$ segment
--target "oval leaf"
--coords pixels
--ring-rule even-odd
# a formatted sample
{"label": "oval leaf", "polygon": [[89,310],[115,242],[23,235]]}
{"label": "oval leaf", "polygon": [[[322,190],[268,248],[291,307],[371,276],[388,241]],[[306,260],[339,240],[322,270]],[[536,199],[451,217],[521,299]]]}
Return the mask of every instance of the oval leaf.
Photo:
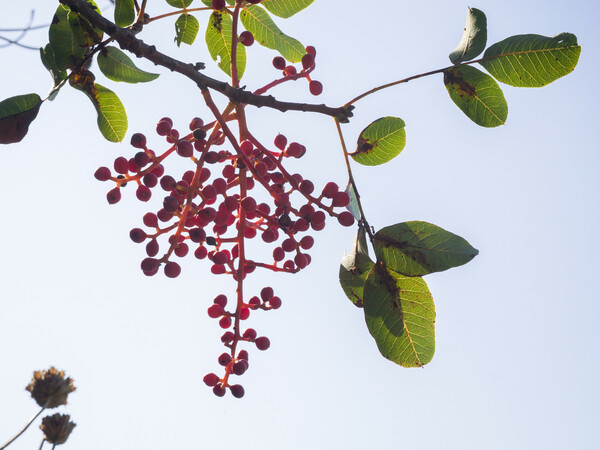
{"label": "oval leaf", "polygon": [[140,70],[124,52],[117,48],[112,46],[108,46],[97,57],[98,66],[103,74],[108,78],[113,81],[132,83],[144,82],[148,82],[158,78],[159,74],[150,73]]}
{"label": "oval leaf", "polygon": [[264,0],[260,3],[271,13],[277,16],[284,18],[288,18],[294,15],[307,7],[315,1],[313,0]]}
{"label": "oval leaf", "polygon": [[[55,56],[54,51],[51,45],[47,44],[45,48],[40,48],[40,56],[43,63],[47,70],[49,71],[53,78],[53,89],[57,87],[61,82],[67,78],[67,74],[65,70],[60,70],[57,65]],[[48,99],[53,100],[54,95],[51,95]],[[57,90],[53,93],[56,94]]]}
{"label": "oval leaf", "polygon": [[197,19],[192,15],[186,14],[181,14],[178,18],[175,23],[176,34],[175,41],[179,47],[182,42],[186,44],[192,45],[196,38],[198,34],[199,30],[199,23]]}
{"label": "oval leaf", "polygon": [[466,240],[433,224],[419,221],[412,221],[397,224],[383,228],[376,233],[374,239],[374,247],[378,259],[384,261],[388,268],[406,276],[420,276],[435,272],[443,271],[447,269],[465,264],[474,258],[479,253]]}
{"label": "oval leaf", "polygon": [[[205,36],[207,46],[212,58],[227,75],[231,76],[232,35],[232,20],[229,14],[224,14],[215,10],[209,18],[209,21]],[[246,51],[244,45],[236,45],[236,55],[238,75],[238,79],[241,79],[245,69],[246,61]]]}
{"label": "oval leaf", "polygon": [[495,127],[505,124],[508,112],[507,104],[501,89],[494,79],[488,75],[471,66],[461,65],[444,71],[444,83],[453,102],[476,124],[485,127]]}
{"label": "oval leaf", "polygon": [[301,62],[302,56],[306,53],[304,45],[297,40],[284,34],[277,26],[266,11],[258,6],[252,5],[245,8],[240,14],[241,20],[245,28],[253,34],[256,41],[263,46],[276,50],[287,60],[291,62]]}
{"label": "oval leaf", "polygon": [[359,227],[351,253],[343,257],[340,267],[339,274],[339,278],[342,289],[348,298],[358,307],[363,307],[363,297],[364,285],[368,274],[374,264],[368,254],[368,249],[365,234],[365,228]]}
{"label": "oval leaf", "polygon": [[466,23],[462,38],[456,49],[450,53],[449,58],[453,64],[458,64],[464,61],[468,61],[478,56],[485,49],[487,38],[487,20],[485,14],[480,10],[468,7],[468,10]]}
{"label": "oval leaf", "polygon": [[364,310],[367,326],[381,353],[384,357],[404,367],[421,367],[432,360],[435,350],[435,309],[433,299],[425,282],[422,278],[406,277],[386,269],[384,265],[376,264],[368,274],[364,288]]}
{"label": "oval leaf", "polygon": [[402,119],[394,117],[383,117],[373,122],[364,129],[360,134],[357,143],[356,151],[350,154],[355,161],[361,164],[371,166],[382,164],[388,162],[399,154],[403,149],[406,143],[405,123]]}
{"label": "oval leaf", "polygon": [[49,42],[54,52],[55,60],[58,70],[62,71],[69,67],[72,67],[82,60],[84,55],[84,48],[80,46],[69,24],[68,17],[70,10],[68,7],[59,4],[49,28]]}
{"label": "oval leaf", "polygon": [[42,101],[38,94],[25,94],[6,99],[0,103],[0,144],[9,144],[19,142],[24,138],[28,131],[28,127],[37,115]]}
{"label": "oval leaf", "polygon": [[135,15],[134,0],[114,0],[115,7],[114,14],[115,24],[121,27],[126,27],[132,24],[135,19]]}
{"label": "oval leaf", "polygon": [[577,39],[575,35],[568,33],[562,33],[552,37],[547,37],[533,34],[512,36],[489,47],[486,51],[480,64],[497,80],[515,87],[542,87],[573,71],[579,59],[581,48],[577,43]]}
{"label": "oval leaf", "polygon": [[347,186],[345,191],[349,197],[349,203],[346,207],[348,211],[352,213],[357,222],[361,220],[361,216],[360,211],[358,200],[358,196],[352,184],[349,182]]}

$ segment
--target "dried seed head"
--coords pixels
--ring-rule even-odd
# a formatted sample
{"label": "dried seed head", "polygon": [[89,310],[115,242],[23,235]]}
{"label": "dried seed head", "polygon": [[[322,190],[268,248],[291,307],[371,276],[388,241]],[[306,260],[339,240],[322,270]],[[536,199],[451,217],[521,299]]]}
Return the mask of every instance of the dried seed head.
{"label": "dried seed head", "polygon": [[76,425],[75,423],[70,421],[70,416],[63,414],[57,413],[53,415],[44,417],[42,420],[41,429],[44,433],[44,439],[48,442],[55,445],[60,445],[65,443]]}
{"label": "dried seed head", "polygon": [[26,388],[40,407],[47,408],[53,408],[66,404],[68,395],[76,389],[73,385],[73,380],[69,377],[65,378],[64,371],[59,371],[52,366],[49,370],[39,371],[35,371],[32,381]]}

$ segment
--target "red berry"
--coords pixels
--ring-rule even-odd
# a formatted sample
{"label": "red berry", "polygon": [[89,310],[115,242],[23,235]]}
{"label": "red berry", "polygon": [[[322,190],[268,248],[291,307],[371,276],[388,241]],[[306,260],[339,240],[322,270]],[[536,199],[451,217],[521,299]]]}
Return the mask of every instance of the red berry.
{"label": "red berry", "polygon": [[156,256],[158,253],[159,249],[159,245],[156,239],[151,239],[146,245],[146,254],[150,257]]}
{"label": "red berry", "polygon": [[217,385],[213,387],[213,392],[216,396],[221,397],[222,397],[225,395],[226,391],[226,389],[220,384]]}
{"label": "red berry", "polygon": [[298,268],[302,269],[308,265],[308,260],[304,254],[300,253],[299,253],[295,255],[294,261]]}
{"label": "red berry", "polygon": [[246,198],[242,199],[240,203],[242,207],[247,213],[251,213],[255,211],[257,206],[257,204],[254,198],[250,197],[244,197]]}
{"label": "red berry", "polygon": [[311,94],[317,96],[321,94],[323,90],[323,86],[322,83],[316,80],[311,80],[309,83],[309,90]]}
{"label": "red berry", "polygon": [[217,375],[213,373],[208,373],[203,379],[204,383],[208,386],[211,387],[216,386],[218,382],[219,384],[220,379]]}
{"label": "red berry", "polygon": [[227,298],[224,294],[220,294],[213,300],[214,304],[217,304],[223,307],[223,308],[226,306],[227,302]]}
{"label": "red berry", "polygon": [[116,158],[114,162],[114,168],[117,173],[123,174],[127,174],[129,170],[128,160],[124,157],[120,157]]}
{"label": "red berry", "polygon": [[285,258],[285,254],[284,250],[280,247],[278,247],[273,250],[273,257],[275,261],[281,261]]}
{"label": "red berry", "polygon": [[245,350],[241,350],[238,354],[238,359],[248,361],[248,352]]}
{"label": "red berry", "polygon": [[277,56],[273,58],[272,63],[275,68],[279,70],[283,70],[286,66],[286,62],[284,58],[280,56]]}
{"label": "red berry", "polygon": [[233,341],[235,338],[235,334],[230,331],[226,331],[221,337],[221,341],[225,344],[226,344]]}
{"label": "red berry", "polygon": [[239,38],[241,43],[246,47],[251,46],[254,42],[254,37],[252,33],[248,31],[245,31],[241,33]]}
{"label": "red berry", "polygon": [[132,241],[136,243],[140,243],[144,241],[146,239],[147,235],[145,231],[139,228],[135,228],[131,230],[129,235]]}
{"label": "red berry", "polygon": [[232,395],[236,398],[241,398],[243,397],[245,393],[244,389],[241,385],[238,384],[230,386],[230,388]]}
{"label": "red berry", "polygon": [[144,185],[139,185],[136,191],[136,196],[140,201],[147,202],[151,197],[151,191],[148,187]]}
{"label": "red berry", "polygon": [[316,50],[314,46],[307,46],[305,49],[306,53],[311,54],[314,56],[316,56]]}
{"label": "red berry", "polygon": [[177,142],[176,146],[176,150],[179,155],[183,157],[189,157],[193,155],[193,146],[191,142],[187,140],[181,140]]}
{"label": "red berry", "polygon": [[94,176],[97,180],[102,181],[106,181],[110,179],[111,177],[111,172],[109,168],[105,167],[99,167],[94,174]]}
{"label": "red berry", "polygon": [[254,149],[254,146],[251,141],[245,140],[240,144],[240,148],[242,151],[246,156],[250,156],[252,153]]}
{"label": "red berry", "polygon": [[224,8],[225,8],[226,5],[225,0],[212,0],[212,8],[215,10],[220,10]]}
{"label": "red berry", "polygon": [[155,187],[158,183],[158,177],[153,173],[152,172],[145,174],[142,180],[142,181],[144,185],[149,187],[150,188]]}
{"label": "red berry", "polygon": [[314,184],[309,180],[304,179],[306,180],[303,180],[299,183],[298,188],[301,193],[305,195],[310,195],[314,190]]}
{"label": "red berry", "polygon": [[168,136],[172,128],[172,121],[171,119],[165,120],[168,118],[163,118],[158,123],[156,129],[157,134],[161,136]]}
{"label": "red berry", "polygon": [[310,220],[312,225],[320,225],[325,223],[326,217],[323,211],[317,211],[311,216]]}
{"label": "red berry", "polygon": [[355,219],[351,212],[345,211],[338,216],[338,222],[343,226],[349,226],[353,225]]}
{"label": "red berry", "polygon": [[344,192],[337,192],[333,197],[332,206],[335,207],[344,207],[348,205],[350,200],[348,193]]}
{"label": "red berry", "polygon": [[282,302],[280,298],[276,296],[269,300],[269,304],[272,309],[277,309],[281,306]]}
{"label": "red berry", "polygon": [[181,257],[185,257],[189,251],[189,248],[187,244],[182,242],[177,245],[179,246],[175,248],[174,252],[176,256]]}
{"label": "red berry", "polygon": [[294,157],[298,158],[301,156],[302,152],[302,145],[296,142],[292,142],[288,147],[285,152],[286,155],[290,157]]}
{"label": "red berry", "polygon": [[179,276],[181,272],[181,268],[178,263],[170,261],[165,265],[164,270],[165,275],[170,278],[175,278]]}
{"label": "red berry", "polygon": [[287,65],[283,70],[285,76],[290,76],[295,75],[297,74],[297,70],[294,66],[290,65]]}
{"label": "red berry", "polygon": [[315,62],[315,57],[312,53],[307,53],[302,57],[301,62],[304,69],[305,70],[307,70],[314,66]]}
{"label": "red berry", "polygon": [[257,335],[256,331],[252,328],[249,328],[245,330],[242,336],[242,337],[246,339],[251,340],[255,339],[257,336]]}
{"label": "red berry", "polygon": [[116,187],[108,192],[107,195],[107,200],[109,204],[114,204],[118,202],[121,198],[120,188]]}
{"label": "red berry", "polygon": [[279,149],[283,151],[287,144],[287,137],[281,134],[279,134],[275,137],[274,141],[274,145]]}
{"label": "red berry", "polygon": [[335,194],[339,191],[339,188],[337,184],[333,182],[328,182],[324,187],[322,193],[323,196],[329,198],[333,198]]}
{"label": "red berry", "polygon": [[247,361],[243,360],[242,361],[238,361],[233,364],[232,371],[234,374],[240,376],[244,374],[248,367],[248,365]]}
{"label": "red berry", "polygon": [[267,337],[263,336],[256,338],[255,343],[258,349],[263,351],[268,349],[270,346],[270,341]]}
{"label": "red berry", "polygon": [[311,236],[304,236],[300,241],[300,246],[302,249],[307,250],[311,248],[313,246],[314,242],[314,238]]}
{"label": "red berry", "polygon": [[240,313],[240,320],[247,320],[250,314],[250,312],[249,308],[241,308]]}
{"label": "red berry", "polygon": [[224,329],[226,329],[230,327],[232,323],[231,318],[227,316],[225,316],[221,318],[219,322],[219,326]]}
{"label": "red berry", "polygon": [[223,366],[227,366],[232,360],[232,358],[230,354],[228,353],[224,353],[220,355],[218,359],[219,364]]}
{"label": "red berry", "polygon": [[274,291],[272,287],[266,287],[261,290],[260,296],[264,302],[269,301],[274,295]]}
{"label": "red berry", "polygon": [[143,223],[148,227],[157,227],[158,225],[158,221],[157,216],[153,213],[146,213],[143,217]]}
{"label": "red berry", "polygon": [[130,142],[133,147],[141,149],[146,147],[146,138],[143,134],[139,133],[136,133],[132,135],[131,140]]}

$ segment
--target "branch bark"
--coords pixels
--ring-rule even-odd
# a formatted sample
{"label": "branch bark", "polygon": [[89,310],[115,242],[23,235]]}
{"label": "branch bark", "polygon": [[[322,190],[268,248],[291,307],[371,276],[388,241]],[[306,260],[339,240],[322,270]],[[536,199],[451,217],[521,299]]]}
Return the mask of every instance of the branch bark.
{"label": "branch bark", "polygon": [[347,105],[340,107],[330,107],[324,104],[315,104],[288,102],[276,100],[273,96],[257,95],[243,89],[233,87],[229,84],[207,76],[201,73],[195,64],[183,62],[168,56],[158,51],[155,46],[147,44],[136,36],[132,30],[119,27],[96,12],[91,4],[85,0],[59,0],[59,2],[85,18],[93,26],[103,31],[114,39],[119,44],[121,48],[134,54],[138,57],[147,59],[155,64],[166,68],[174,72],[180,73],[192,81],[201,89],[209,88],[221,93],[229,98],[234,103],[252,105],[258,107],[266,107],[276,109],[283,112],[290,111],[314,112],[334,117],[342,123],[347,123],[352,115],[353,105]]}

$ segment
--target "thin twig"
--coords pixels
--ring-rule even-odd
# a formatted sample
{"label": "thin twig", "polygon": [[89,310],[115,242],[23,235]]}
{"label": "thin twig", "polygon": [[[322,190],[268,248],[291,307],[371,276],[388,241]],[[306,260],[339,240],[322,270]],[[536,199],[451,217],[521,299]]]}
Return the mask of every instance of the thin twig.
{"label": "thin twig", "polygon": [[1,447],[0,446],[0,450],[4,450],[5,449],[20,436],[24,433],[27,429],[35,420],[45,409],[43,406],[40,411],[34,416],[30,419],[30,420],[21,431],[17,434],[9,441]]}

